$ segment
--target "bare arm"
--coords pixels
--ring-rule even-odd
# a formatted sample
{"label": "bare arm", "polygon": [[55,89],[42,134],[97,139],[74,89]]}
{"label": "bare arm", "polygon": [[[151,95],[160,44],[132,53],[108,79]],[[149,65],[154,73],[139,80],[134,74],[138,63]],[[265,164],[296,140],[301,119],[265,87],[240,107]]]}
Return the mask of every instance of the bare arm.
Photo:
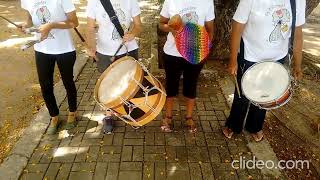
{"label": "bare arm", "polygon": [[214,20],[210,21],[205,22],[205,26],[206,30],[208,33],[210,41],[213,41],[214,35]]}
{"label": "bare arm", "polygon": [[245,24],[242,24],[237,22],[233,20],[232,25],[232,30],[230,48],[230,55],[229,66],[229,70],[230,74],[235,75],[237,74],[237,57],[240,46],[241,37],[245,26]]}
{"label": "bare arm", "polygon": [[132,40],[136,37],[138,37],[142,30],[142,25],[140,17],[140,15],[133,17],[133,20],[132,25],[127,33],[124,35],[123,40],[125,42],[131,41]]}
{"label": "bare arm", "polygon": [[96,34],[95,30],[96,26],[96,21],[93,19],[88,17],[87,20],[86,35],[86,39],[88,51],[88,55],[91,57],[95,57],[96,49]]}
{"label": "bare arm", "polygon": [[169,28],[168,21],[169,23],[169,18],[168,18],[161,16],[160,15],[159,26],[160,30],[161,30],[165,32],[169,32],[173,33],[173,35],[175,34],[175,30],[170,27]]}
{"label": "bare arm", "polygon": [[295,32],[294,42],[293,47],[293,71],[295,79],[301,79],[302,77],[302,69],[301,71],[302,57],[303,41],[303,37],[302,26],[298,26],[300,27],[296,27]]}
{"label": "bare arm", "polygon": [[23,9],[22,8],[24,15],[25,13],[26,19],[24,23],[22,23],[22,29],[20,30],[26,29],[24,28],[29,28],[33,26],[32,18],[30,14],[27,10]]}

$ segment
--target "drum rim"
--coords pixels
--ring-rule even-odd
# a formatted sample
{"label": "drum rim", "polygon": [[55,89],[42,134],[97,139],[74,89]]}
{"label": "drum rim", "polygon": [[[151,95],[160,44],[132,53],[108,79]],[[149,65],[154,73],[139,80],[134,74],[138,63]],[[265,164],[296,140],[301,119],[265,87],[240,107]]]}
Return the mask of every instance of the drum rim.
{"label": "drum rim", "polygon": [[[101,102],[99,98],[99,88],[103,79],[114,66],[125,60],[131,60],[135,62],[138,68],[137,69],[138,73],[137,71],[135,75],[137,81],[140,82],[142,81],[144,74],[142,69],[132,56],[125,56],[123,57],[118,59],[113,62],[112,63],[99,77],[95,86],[94,93],[94,97],[98,103],[102,104],[106,107],[109,108],[113,108],[119,106],[124,103],[116,103],[122,100],[119,100],[119,98],[116,98],[108,103]],[[125,92],[129,92],[126,94],[128,94],[126,98],[125,96],[125,100],[130,99],[138,90],[139,89],[137,83],[135,86],[134,84],[131,91],[123,91]],[[106,106],[108,105],[109,107]]]}
{"label": "drum rim", "polygon": [[[277,101],[277,99],[278,99],[285,95],[288,90],[290,90],[291,86],[291,79],[290,74],[286,67],[282,64],[278,62],[270,60],[264,60],[266,61],[257,62],[247,69],[245,73],[243,75],[241,79],[241,81],[242,87],[241,85],[242,92],[247,99],[252,102],[259,104],[267,104],[272,103]],[[248,98],[248,97],[244,90],[243,89],[243,83],[245,75],[247,74],[249,70],[253,68],[257,65],[264,63],[274,63],[280,65],[285,69],[287,73],[289,78],[288,79],[288,85],[286,89],[282,92],[280,96],[277,97],[277,98],[267,102],[259,102],[255,101],[250,98]]]}

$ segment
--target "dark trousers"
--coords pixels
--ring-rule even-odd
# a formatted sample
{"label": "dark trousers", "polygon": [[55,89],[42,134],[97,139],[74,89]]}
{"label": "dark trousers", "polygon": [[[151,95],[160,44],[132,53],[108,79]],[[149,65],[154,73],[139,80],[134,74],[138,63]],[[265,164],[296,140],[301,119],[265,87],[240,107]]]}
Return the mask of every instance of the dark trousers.
{"label": "dark trousers", "polygon": [[35,54],[36,63],[39,81],[43,97],[51,117],[59,115],[59,111],[54,94],[53,88],[54,84],[53,83],[53,78],[55,65],[56,61],[60,72],[63,83],[66,89],[69,107],[69,112],[75,112],[77,107],[77,93],[75,84],[73,78],[73,69],[76,59],[76,53],[75,51],[67,53],[55,55],[50,54],[46,54],[36,51]]}
{"label": "dark trousers", "polygon": [[[233,132],[237,133],[241,133],[243,126],[244,121],[246,116],[249,104],[249,100],[243,95],[241,87],[241,80],[243,75],[247,70],[250,67],[256,63],[252,62],[243,59],[239,54],[238,59],[238,63],[237,80],[239,85],[240,93],[241,98],[240,99],[237,91],[235,88],[234,98],[229,117],[227,119],[225,126],[231,129],[232,129]],[[256,133],[262,130],[266,114],[266,110],[260,108],[252,104],[251,103],[249,110],[246,121],[245,128],[248,132],[252,133]],[[285,59],[286,58],[282,59],[277,62],[284,63]]]}
{"label": "dark trousers", "polygon": [[183,95],[186,97],[191,99],[195,99],[197,94],[197,84],[199,76],[204,64],[203,63],[199,64],[191,64],[181,57],[178,57],[165,54],[164,57],[164,66],[166,74],[166,87],[167,97],[174,97],[178,95],[179,89],[180,76],[183,74]]}

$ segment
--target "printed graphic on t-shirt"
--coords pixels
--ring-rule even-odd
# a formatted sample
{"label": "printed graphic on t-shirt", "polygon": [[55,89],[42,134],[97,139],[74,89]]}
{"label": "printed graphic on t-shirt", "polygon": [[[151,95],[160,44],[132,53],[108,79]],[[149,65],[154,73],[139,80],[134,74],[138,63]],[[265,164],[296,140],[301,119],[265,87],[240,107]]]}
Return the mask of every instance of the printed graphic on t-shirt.
{"label": "printed graphic on t-shirt", "polygon": [[[115,12],[118,18],[120,23],[123,30],[126,31],[127,29],[126,25],[124,24],[126,21],[126,16],[124,12],[120,9],[116,9]],[[119,33],[115,27],[114,28],[112,35],[112,40],[117,40],[121,39],[121,37]]]}
{"label": "printed graphic on t-shirt", "polygon": [[186,23],[191,23],[198,24],[199,17],[198,16],[196,12],[194,10],[193,12],[189,12],[189,13],[183,15],[182,18],[183,22]]}
{"label": "printed graphic on t-shirt", "polygon": [[[41,23],[41,24],[45,24],[50,22],[51,18],[51,16],[50,12],[46,6],[41,6],[41,7],[37,9],[36,14]],[[52,34],[50,33],[49,32],[48,39],[52,39],[54,38]]]}
{"label": "printed graphic on t-shirt", "polygon": [[272,42],[277,42],[286,38],[285,36],[289,30],[289,24],[291,21],[291,16],[289,10],[288,10],[285,8],[275,10],[272,14],[272,20],[275,27],[274,28],[269,37],[269,42],[274,43]]}
{"label": "printed graphic on t-shirt", "polygon": [[184,24],[189,23],[191,23],[198,24],[199,18],[199,17],[196,12],[196,7],[188,7],[183,9],[178,13],[182,16],[182,20]]}

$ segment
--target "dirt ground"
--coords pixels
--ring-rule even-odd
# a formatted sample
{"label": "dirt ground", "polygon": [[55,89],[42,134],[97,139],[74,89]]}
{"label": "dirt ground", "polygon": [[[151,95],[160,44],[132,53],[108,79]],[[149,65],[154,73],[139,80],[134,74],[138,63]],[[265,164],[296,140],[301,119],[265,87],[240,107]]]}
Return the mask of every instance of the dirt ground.
{"label": "dirt ground", "polygon": [[[0,164],[10,150],[21,134],[23,129],[27,126],[39,109],[44,103],[40,92],[40,88],[37,77],[34,58],[34,50],[31,48],[23,52],[20,48],[21,44],[26,43],[31,36],[20,33],[11,25],[0,18],[0,98]],[[0,1],[0,15],[4,16],[17,23],[23,22],[24,13],[20,9],[20,1]],[[80,0],[79,2],[78,0],[80,23],[84,25],[83,18],[83,8]],[[82,45],[78,37],[73,33],[78,48],[81,48]],[[59,74],[56,70],[55,77],[55,83],[59,78]],[[82,32],[82,28],[78,29]]]}

